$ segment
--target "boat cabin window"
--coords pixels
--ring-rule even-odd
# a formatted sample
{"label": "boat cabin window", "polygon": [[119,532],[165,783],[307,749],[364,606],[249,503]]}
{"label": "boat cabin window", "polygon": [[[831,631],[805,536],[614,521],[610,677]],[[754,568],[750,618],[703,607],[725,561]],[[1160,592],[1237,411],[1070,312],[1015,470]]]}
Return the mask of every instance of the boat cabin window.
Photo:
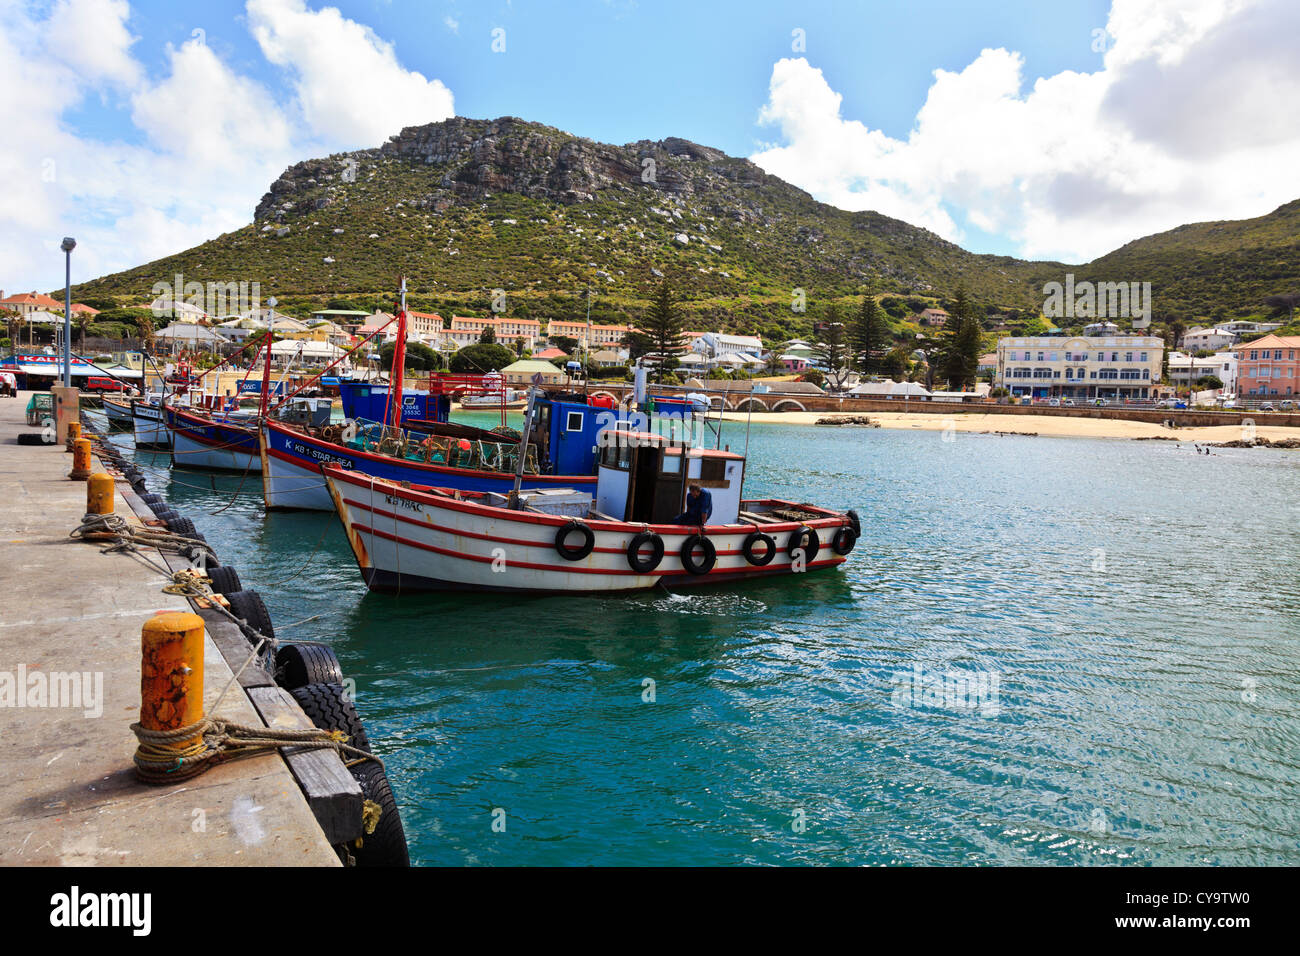
{"label": "boat cabin window", "polygon": [[571,411],[567,413],[566,427],[566,431],[582,431],[583,425],[583,413],[575,411]]}
{"label": "boat cabin window", "polygon": [[601,466],[626,471],[630,470],[631,465],[632,449],[625,443],[620,442],[603,448],[601,454]]}

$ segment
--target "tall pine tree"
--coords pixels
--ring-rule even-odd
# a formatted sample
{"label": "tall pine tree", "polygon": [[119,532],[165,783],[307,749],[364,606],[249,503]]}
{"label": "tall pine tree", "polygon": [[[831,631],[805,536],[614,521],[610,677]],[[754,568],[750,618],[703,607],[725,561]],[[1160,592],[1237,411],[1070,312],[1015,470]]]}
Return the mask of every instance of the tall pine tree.
{"label": "tall pine tree", "polygon": [[656,381],[661,381],[665,365],[671,360],[675,363],[677,355],[684,350],[683,334],[685,330],[685,322],[669,284],[665,279],[659,286],[649,308],[639,324],[638,331],[644,334],[657,358],[655,374]]}
{"label": "tall pine tree", "polygon": [[872,374],[880,372],[884,367],[884,357],[888,350],[889,340],[889,330],[883,313],[873,294],[869,292],[864,296],[861,308],[854,322],[851,332],[851,339],[855,355],[857,369],[865,373]]}

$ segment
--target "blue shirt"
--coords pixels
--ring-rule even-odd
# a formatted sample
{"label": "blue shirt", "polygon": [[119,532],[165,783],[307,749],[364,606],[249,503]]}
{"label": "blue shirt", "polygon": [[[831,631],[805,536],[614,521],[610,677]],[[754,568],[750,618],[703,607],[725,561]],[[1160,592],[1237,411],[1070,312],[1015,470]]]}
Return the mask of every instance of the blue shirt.
{"label": "blue shirt", "polygon": [[712,502],[710,493],[706,489],[701,489],[698,497],[692,495],[688,492],[685,516],[689,524],[705,524],[712,513]]}

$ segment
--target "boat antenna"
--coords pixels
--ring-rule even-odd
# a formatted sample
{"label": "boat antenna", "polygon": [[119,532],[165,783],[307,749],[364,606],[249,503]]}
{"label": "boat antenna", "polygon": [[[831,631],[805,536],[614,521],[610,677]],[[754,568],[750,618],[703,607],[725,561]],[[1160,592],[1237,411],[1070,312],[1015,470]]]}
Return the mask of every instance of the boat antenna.
{"label": "boat antenna", "polygon": [[[519,510],[520,506],[519,497],[534,418],[535,401],[539,387],[530,387],[522,435],[520,440],[518,457],[513,487],[507,502],[507,507],[513,510]],[[533,386],[541,386],[541,374],[537,373],[532,378]]]}

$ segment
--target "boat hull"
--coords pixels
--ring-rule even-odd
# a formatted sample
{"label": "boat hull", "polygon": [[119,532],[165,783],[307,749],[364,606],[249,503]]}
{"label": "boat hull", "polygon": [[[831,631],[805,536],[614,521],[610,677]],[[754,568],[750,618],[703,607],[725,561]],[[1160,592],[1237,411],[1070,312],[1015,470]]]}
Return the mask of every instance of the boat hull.
{"label": "boat hull", "polygon": [[134,421],[129,401],[120,403],[105,397],[101,403],[110,427],[120,429],[132,429]]}
{"label": "boat hull", "polygon": [[[321,473],[321,464],[334,463],[348,470],[398,482],[404,481],[468,491],[508,492],[513,488],[514,475],[415,462],[358,451],[270,422],[262,428],[261,458],[264,498],[266,509],[296,509],[334,511],[334,506]],[[527,475],[523,483],[523,488],[570,487],[595,491],[595,476],[549,476]]]}
{"label": "boat hull", "polygon": [[207,418],[169,407],[166,411],[166,421],[172,437],[173,465],[177,467],[256,473],[262,471],[255,427]]}
{"label": "boat hull", "polygon": [[[685,540],[699,529],[682,526],[584,520],[594,534],[594,547],[587,556],[574,562],[561,557],[556,547],[556,535],[571,519],[502,509],[453,498],[432,489],[406,488],[328,465],[323,474],[366,584],[372,589],[390,592],[453,590],[504,591],[526,593],[615,593],[645,590],[663,583],[674,589],[769,578],[833,568],[847,560],[829,547],[834,533],[851,522],[847,516],[827,512],[827,517],[804,521],[822,538],[818,550],[807,563],[793,561],[787,548],[800,522],[762,524],[761,531],[774,539],[777,551],[766,566],[755,565],[745,558],[743,544],[756,525],[709,526],[704,533],[716,550],[716,564],[707,573],[691,574],[679,554]],[[664,557],[653,571],[644,574],[632,568],[626,552],[634,535],[647,529],[660,535],[665,545]]]}
{"label": "boat hull", "polygon": [[170,448],[171,442],[161,407],[139,400],[132,400],[131,407],[135,443],[138,448],[159,449]]}

